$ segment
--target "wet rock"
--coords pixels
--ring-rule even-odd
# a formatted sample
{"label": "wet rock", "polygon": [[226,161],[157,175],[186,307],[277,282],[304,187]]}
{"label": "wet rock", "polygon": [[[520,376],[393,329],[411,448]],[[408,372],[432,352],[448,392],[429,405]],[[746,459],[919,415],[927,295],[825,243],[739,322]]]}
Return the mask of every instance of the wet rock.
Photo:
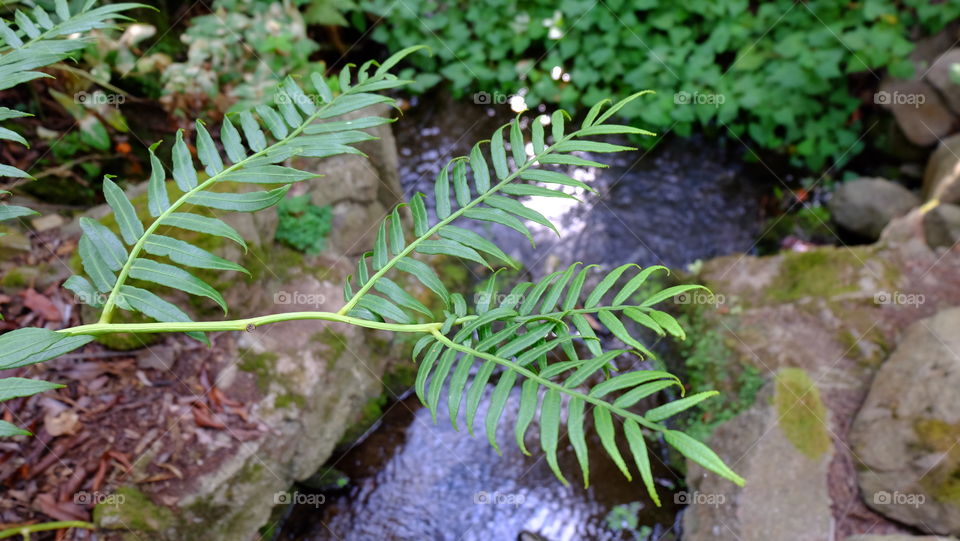
{"label": "wet rock", "polygon": [[[748,482],[742,490],[688,463],[688,486],[693,490],[724,495],[723,506],[690,506],[684,519],[684,539],[751,539],[792,540],[807,532],[821,532],[823,508],[831,509],[832,533],[816,539],[843,539],[856,533],[904,533],[904,527],[869,508],[860,497],[856,469],[857,459],[848,442],[850,424],[866,397],[875,372],[910,324],[950,307],[960,306],[960,251],[931,250],[923,236],[923,212],[919,208],[889,223],[877,244],[851,247],[819,247],[804,253],[783,253],[769,257],[729,256],[706,261],[694,280],[709,287],[719,300],[719,306],[688,304],[678,307],[689,312],[696,325],[688,330],[689,341],[720,345],[707,350],[716,370],[701,372],[702,388],[722,391],[711,411],[737,412],[731,420],[719,423],[707,440]],[[795,409],[813,414],[782,426],[777,419],[777,382],[795,392],[780,392],[781,397],[811,394],[795,391],[808,386],[791,368],[801,369],[819,393],[825,415],[811,402]],[[746,371],[755,370],[766,383],[762,392],[743,408],[738,399],[748,389]],[[785,484],[780,477],[800,475],[790,468],[807,462],[811,478]],[[795,505],[812,523],[794,534]],[[809,457],[819,457],[830,463],[824,481],[823,464]],[[829,439],[820,430],[810,431],[818,418]],[[784,453],[788,458],[772,458],[762,453]],[[768,527],[777,535],[765,535]]]}
{"label": "wet rock", "polygon": [[934,61],[925,75],[925,79],[934,86],[938,90],[954,113],[960,113],[960,84],[955,83],[951,75],[952,65],[960,63],[960,48],[954,48],[941,55]]}
{"label": "wet rock", "polygon": [[922,192],[925,200],[936,199],[942,202],[956,204],[960,203],[960,135],[956,135],[942,141],[930,158],[925,169]]}
{"label": "wet rock", "polygon": [[956,391],[960,384],[960,308],[952,308],[914,323],[907,328],[897,347],[878,371],[866,400],[855,419],[850,437],[854,452],[860,461],[859,485],[866,504],[881,514],[931,533],[944,534],[960,534],[960,399]]}
{"label": "wet rock", "polygon": [[827,474],[831,455],[829,437],[826,427],[829,422],[817,388],[803,369],[789,368],[780,371],[759,395],[752,407],[718,429],[708,443],[728,464],[732,464],[747,481],[746,486],[740,489],[695,465],[689,468],[687,478],[692,502],[684,515],[684,539],[692,541],[706,540],[757,541],[775,540],[820,541],[830,537],[831,513],[827,487]]}
{"label": "wet rock", "polygon": [[960,241],[960,205],[940,204],[929,210],[924,216],[923,224],[927,243],[933,248],[944,247],[949,249]]}
{"label": "wet rock", "polygon": [[910,142],[919,146],[931,146],[951,132],[956,120],[955,116],[933,87],[925,81],[912,80],[886,79],[875,96],[875,102],[893,113],[898,125]]}
{"label": "wet rock", "polygon": [[836,222],[848,230],[869,239],[877,239],[886,225],[894,218],[905,214],[912,208],[920,204],[919,198],[901,185],[883,178],[860,178],[843,184],[838,188],[829,202],[829,208]]}

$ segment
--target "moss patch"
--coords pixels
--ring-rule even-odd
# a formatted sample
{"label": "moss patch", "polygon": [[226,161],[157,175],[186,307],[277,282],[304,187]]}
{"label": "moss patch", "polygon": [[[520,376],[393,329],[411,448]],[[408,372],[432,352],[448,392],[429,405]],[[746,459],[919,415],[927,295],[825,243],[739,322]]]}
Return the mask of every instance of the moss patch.
{"label": "moss patch", "polygon": [[326,347],[326,366],[328,371],[332,370],[336,363],[345,351],[347,347],[346,343],[347,339],[343,334],[336,331],[329,327],[324,327],[321,331],[317,332],[310,336],[309,340],[312,342],[322,344]]}
{"label": "moss patch", "polygon": [[797,300],[806,297],[814,297],[829,298],[835,295],[857,291],[858,287],[855,281],[857,277],[855,270],[863,266],[863,255],[859,256],[851,248],[821,248],[808,252],[784,252],[779,272],[768,290],[770,298],[777,301],[786,302]]}
{"label": "moss patch", "polygon": [[[685,384],[690,392],[718,390],[721,394],[717,397],[695,407],[679,421],[683,430],[702,441],[708,438],[717,427],[751,406],[764,382],[761,372],[754,366],[743,362],[721,330],[709,320],[704,312],[710,308],[694,308],[690,313],[682,315],[678,320],[688,333],[688,340],[676,345],[679,355],[683,361],[682,371]],[[735,322],[731,320],[729,324],[735,326]]]}
{"label": "moss patch", "polygon": [[264,394],[268,392],[270,383],[275,378],[274,367],[279,356],[271,352],[257,353],[247,349],[242,349],[238,352],[242,361],[237,365],[239,369],[254,375],[258,389]]}
{"label": "moss patch", "polygon": [[820,397],[819,391],[806,372],[799,368],[785,368],[776,373],[774,403],[778,415],[780,428],[789,441],[803,454],[812,459],[816,460],[829,450],[831,444],[829,434],[824,424],[827,418],[827,411]]}
{"label": "moss patch", "polygon": [[131,486],[125,486],[116,490],[109,502],[98,504],[95,508],[93,514],[94,522],[101,527],[111,529],[126,529],[144,531],[157,531],[167,528],[172,524],[174,517],[170,509],[154,504],[148,496]]}
{"label": "moss patch", "polygon": [[913,427],[916,434],[924,448],[932,452],[943,453],[950,451],[955,447],[960,439],[960,424],[951,424],[939,419],[934,419],[921,419],[915,422]]}

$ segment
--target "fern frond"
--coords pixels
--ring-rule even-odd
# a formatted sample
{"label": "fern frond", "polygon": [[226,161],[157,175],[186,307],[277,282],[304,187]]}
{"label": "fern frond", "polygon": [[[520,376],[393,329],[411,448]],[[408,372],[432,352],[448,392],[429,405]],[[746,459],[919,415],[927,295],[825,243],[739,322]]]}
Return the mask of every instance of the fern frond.
{"label": "fern frond", "polygon": [[[108,27],[110,18],[125,18],[118,13],[144,5],[129,3],[119,3],[92,9],[94,2],[88,1],[79,12],[72,14],[66,0],[56,0],[55,12],[51,13],[36,5],[30,12],[15,10],[13,24],[0,18],[0,91],[40,77],[51,77],[35,69],[58,62],[87,44],[86,36],[74,35],[96,28]],[[71,337],[44,329],[31,329],[27,328],[4,334],[0,340],[0,370],[18,367],[50,359],[77,348],[90,341],[91,337]],[[1,378],[0,383],[0,402],[13,398],[28,396],[62,386],[41,381],[18,378]],[[36,214],[31,208],[3,203],[0,207],[0,222]],[[0,177],[33,179],[27,172],[7,164],[0,164]],[[0,437],[31,434],[5,421],[0,421]],[[33,115],[0,106],[0,122]],[[0,140],[8,140],[30,146],[23,137],[10,129],[0,128]],[[11,193],[0,189],[0,196],[6,197]]]}
{"label": "fern frond", "polygon": [[[487,150],[475,145],[469,157],[453,158],[436,177],[434,195],[436,221],[430,221],[423,194],[414,195],[409,204],[414,226],[410,241],[396,210],[381,223],[372,252],[361,257],[355,276],[348,277],[344,286],[345,304],[339,313],[363,319],[409,324],[418,317],[406,294],[387,277],[392,271],[411,275],[440,297],[445,307],[442,327],[423,337],[413,350],[419,366],[414,390],[436,419],[444,388],[452,424],[456,429],[461,411],[472,434],[482,394],[500,368],[483,425],[491,445],[500,452],[496,435],[507,400],[516,385],[522,388],[514,434],[520,450],[528,454],[524,437],[536,419],[539,429],[540,447],[552,471],[566,484],[557,460],[562,418],[587,485],[589,477],[585,419],[589,413],[606,454],[629,479],[633,476],[616,439],[626,439],[628,453],[652,499],[659,503],[653,482],[644,435],[660,435],[684,455],[736,483],[744,482],[707,447],[686,435],[668,428],[665,421],[717,393],[709,392],[695,394],[640,413],[631,409],[642,399],[674,385],[685,391],[678,378],[666,372],[650,370],[617,373],[613,361],[624,354],[650,358],[654,355],[627,327],[635,323],[663,336],[668,334],[683,340],[684,332],[672,315],[653,307],[672,296],[702,286],[682,285],[664,289],[638,301],[631,300],[654,272],[668,270],[660,265],[644,269],[629,263],[607,272],[589,292],[584,287],[592,267],[575,264],[533,282],[518,283],[507,295],[498,295],[495,274],[479,295],[471,313],[462,296],[448,293],[428,268],[413,258],[414,254],[452,256],[492,267],[496,260],[512,265],[513,261],[496,246],[469,230],[452,224],[459,219],[493,222],[515,229],[532,241],[526,220],[556,230],[549,220],[524,204],[521,198],[533,196],[564,197],[557,185],[591,189],[586,184],[556,171],[539,169],[540,165],[562,164],[603,167],[575,153],[600,153],[630,150],[623,146],[583,139],[594,134],[650,134],[635,127],[604,124],[611,116],[641,93],[608,107],[603,102],[590,110],[579,129],[567,132],[565,112],[554,113],[550,119],[552,141],[546,141],[543,117],[533,120],[530,134],[534,155],[524,153],[526,138],[518,118],[495,132]],[[588,317],[595,320],[628,348],[605,351]],[[591,355],[583,360],[578,354],[578,344]]]}
{"label": "fern frond", "polygon": [[[99,222],[88,218],[80,219],[83,232],[79,247],[82,265],[90,279],[74,275],[65,285],[83,298],[95,299],[105,295],[100,322],[109,323],[116,307],[143,314],[160,322],[189,322],[189,316],[171,303],[151,293],[127,284],[130,278],[157,284],[214,301],[226,313],[228,308],[220,292],[186,269],[207,269],[248,273],[243,267],[182,240],[159,234],[158,228],[166,226],[225,237],[246,246],[239,234],[222,220],[193,211],[194,207],[250,213],[276,205],[293,184],[318,175],[277,164],[295,156],[326,157],[341,154],[363,154],[351,145],[374,138],[360,130],[390,122],[389,118],[367,117],[354,120],[321,122],[379,103],[392,103],[391,99],[372,92],[406,85],[381,67],[374,74],[360,69],[357,84],[344,79],[341,94],[334,96],[320,74],[311,78],[317,98],[311,97],[289,76],[279,87],[276,103],[241,112],[235,119],[225,118],[221,128],[222,155],[203,123],[197,121],[195,142],[199,164],[208,177],[202,181],[182,130],[177,132],[171,155],[173,180],[181,195],[171,199],[163,166],[150,147],[152,171],[148,181],[148,210],[153,220],[143,223],[122,190],[109,177],[103,180],[105,197],[117,220],[119,235]],[[271,189],[243,192],[217,189],[226,183],[279,186]],[[417,49],[412,47],[393,56],[384,65],[393,63]],[[399,296],[398,288],[385,281],[379,287]],[[405,299],[407,308],[421,309],[411,298]]]}
{"label": "fern frond", "polygon": [[[413,223],[413,239],[407,242],[399,216],[390,215],[380,226],[374,250],[362,258],[356,276],[349,277],[345,289],[345,305],[339,313],[380,320],[397,314],[396,299],[379,297],[371,293],[380,279],[395,269],[412,275],[437,294],[449,309],[451,298],[447,291],[436,286],[438,282],[431,273],[420,273],[421,267],[411,262],[413,253],[428,255],[449,255],[491,267],[491,261],[498,261],[514,266],[515,262],[498,247],[472,231],[452,224],[459,219],[496,223],[520,232],[533,244],[533,237],[523,221],[530,221],[557,231],[554,225],[540,213],[525,205],[519,198],[528,196],[573,197],[547,186],[571,186],[590,191],[590,187],[582,182],[557,171],[538,169],[540,165],[567,164],[606,167],[599,163],[579,157],[574,152],[604,153],[633,150],[629,147],[586,140],[587,136],[599,134],[654,134],[634,127],[602,124],[609,116],[644,93],[638,93],[614,105],[598,118],[603,103],[599,104],[578,130],[566,132],[566,113],[558,110],[551,119],[553,142],[547,146],[543,126],[549,120],[542,116],[532,120],[531,135],[534,156],[527,156],[519,118],[496,130],[485,153],[480,142],[472,148],[470,156],[452,159],[437,175],[433,197],[437,221],[430,221],[423,194],[418,193],[409,202]],[[367,257],[373,263],[372,273],[366,268]],[[510,143],[510,154],[506,150],[505,137]]]}

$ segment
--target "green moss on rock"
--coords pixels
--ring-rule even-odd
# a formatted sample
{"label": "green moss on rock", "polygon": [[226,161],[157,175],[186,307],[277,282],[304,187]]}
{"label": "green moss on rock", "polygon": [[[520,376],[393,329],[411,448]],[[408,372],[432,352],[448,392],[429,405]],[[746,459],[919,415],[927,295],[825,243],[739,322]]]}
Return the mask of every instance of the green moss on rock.
{"label": "green moss on rock", "polygon": [[107,501],[99,504],[94,508],[93,517],[95,523],[102,528],[109,529],[119,529],[145,531],[158,531],[166,529],[174,523],[174,516],[170,509],[156,504],[145,494],[131,486],[125,486],[117,489]]}
{"label": "green moss on rock", "polygon": [[830,449],[830,437],[825,425],[827,418],[827,411],[821,399],[819,391],[806,372],[799,368],[785,368],[776,373],[774,403],[777,413],[781,430],[787,439],[803,454],[812,459],[817,460]]}
{"label": "green moss on rock", "polygon": [[278,355],[271,352],[266,352],[258,353],[248,349],[242,349],[238,351],[238,355],[241,360],[237,365],[240,370],[253,374],[255,378],[258,390],[262,393],[268,393],[270,383],[275,377],[274,370]]}
{"label": "green moss on rock", "polygon": [[855,253],[855,249],[826,247],[807,252],[784,252],[779,272],[768,290],[768,294],[771,299],[784,302],[794,301],[806,297],[830,298],[836,295],[857,291],[856,275],[854,271],[863,265],[861,257]]}

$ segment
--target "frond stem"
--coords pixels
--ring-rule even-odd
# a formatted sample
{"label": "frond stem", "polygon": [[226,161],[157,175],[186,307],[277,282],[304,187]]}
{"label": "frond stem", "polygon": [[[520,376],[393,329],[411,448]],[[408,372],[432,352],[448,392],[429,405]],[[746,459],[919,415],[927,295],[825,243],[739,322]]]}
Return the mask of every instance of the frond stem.
{"label": "frond stem", "polygon": [[70,336],[79,335],[96,335],[123,332],[138,333],[240,331],[249,330],[264,325],[286,321],[303,320],[319,320],[339,322],[366,328],[396,332],[415,333],[428,333],[441,328],[443,323],[401,324],[381,322],[362,319],[330,312],[320,312],[302,311],[267,315],[243,319],[220,321],[190,322],[120,323],[97,323],[77,326],[57,331]]}

